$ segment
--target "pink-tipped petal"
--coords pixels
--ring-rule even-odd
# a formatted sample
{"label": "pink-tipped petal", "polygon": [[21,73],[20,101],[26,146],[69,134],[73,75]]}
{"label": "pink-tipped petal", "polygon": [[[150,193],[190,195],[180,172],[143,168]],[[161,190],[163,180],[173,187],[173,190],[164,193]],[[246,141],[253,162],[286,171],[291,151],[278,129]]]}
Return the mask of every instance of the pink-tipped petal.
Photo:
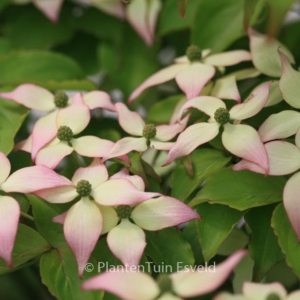
{"label": "pink-tipped petal", "polygon": [[93,6],[94,6],[108,14],[121,19],[122,20],[126,19],[125,18],[125,10],[123,5],[121,1],[119,0],[111,0],[107,1],[91,0]]}
{"label": "pink-tipped petal", "polygon": [[278,53],[279,53],[282,65],[282,72],[281,77],[279,83],[279,87],[283,97],[285,101],[293,107],[298,108],[300,108],[300,104],[298,92],[299,88],[300,76],[300,72],[293,69],[293,67],[292,67],[289,59],[283,52],[279,50]]}
{"label": "pink-tipped petal", "polygon": [[6,196],[0,196],[0,257],[4,259],[8,266],[12,267],[12,253],[13,249],[19,221],[20,211],[20,207],[18,202],[14,198]]}
{"label": "pink-tipped petal", "polygon": [[162,8],[162,4],[160,0],[153,0],[147,5],[149,5],[148,12],[148,23],[149,31],[152,37],[153,40],[155,36],[155,30],[157,21],[159,14]]}
{"label": "pink-tipped petal", "polygon": [[156,130],[157,130],[155,138],[156,139],[163,142],[168,141],[175,137],[178,134],[182,132],[185,128],[188,122],[190,115],[188,115],[179,123],[178,123],[170,125],[162,125],[156,126]]}
{"label": "pink-tipped petal", "polygon": [[58,187],[65,186],[70,186],[70,181],[66,178],[58,174],[54,171],[44,166],[33,166],[29,167],[23,168],[17,171],[10,175],[8,179],[1,185],[2,190],[6,192],[10,192],[31,193],[42,189]]}
{"label": "pink-tipped petal", "polygon": [[99,137],[91,136],[84,136],[76,139],[72,139],[71,143],[75,151],[79,154],[83,156],[92,157],[102,157],[106,155],[112,148],[114,144],[112,141],[107,140],[98,138]]}
{"label": "pink-tipped petal", "polygon": [[256,173],[265,174],[265,170],[263,168],[256,164],[247,160],[243,159],[238,163],[236,164],[230,169],[233,171],[235,171],[248,170]]}
{"label": "pink-tipped petal", "polygon": [[83,96],[83,99],[85,103],[90,109],[91,110],[97,108],[101,108],[105,109],[109,111],[115,112],[116,111],[115,107],[111,101],[110,95],[105,92],[101,91],[93,91],[88,93]]}
{"label": "pink-tipped petal", "polygon": [[52,222],[56,223],[61,224],[63,225],[65,221],[68,211],[65,211],[65,212],[61,214],[56,216],[57,217],[52,218]]}
{"label": "pink-tipped petal", "polygon": [[284,100],[283,99],[283,98],[279,88],[279,81],[277,80],[273,80],[270,87],[270,93],[268,101],[266,105],[266,107],[272,106],[277,104]]}
{"label": "pink-tipped petal", "polygon": [[209,293],[215,290],[223,284],[230,275],[236,266],[243,257],[247,254],[247,250],[240,250],[232,255],[223,262],[216,266],[214,270],[206,272],[198,272],[191,269],[187,272],[185,270],[174,273],[170,275],[173,283],[173,288],[177,295],[186,298],[192,297],[199,296]]}
{"label": "pink-tipped petal", "polygon": [[290,136],[295,134],[300,127],[300,113],[295,111],[288,110],[286,111],[281,111],[280,113],[274,114],[268,117],[265,121],[260,127],[258,131],[260,137],[263,142],[266,142],[271,140],[278,139],[286,138]]}
{"label": "pink-tipped petal", "polygon": [[128,102],[130,103],[135,99],[146,89],[152,86],[158,85],[168,81],[174,79],[178,72],[184,69],[189,65],[186,64],[174,64],[159,71],[151,76],[146,80],[135,90],[133,92],[130,96]]}
{"label": "pink-tipped petal", "polygon": [[152,138],[150,145],[151,148],[158,150],[164,150],[168,151],[172,149],[174,147],[175,143],[176,142],[163,142],[157,141],[153,139]]}
{"label": "pink-tipped petal", "polygon": [[172,162],[178,157],[185,156],[189,154],[200,145],[205,143],[211,140],[216,137],[219,131],[219,123],[199,123],[188,127],[185,131],[180,134],[174,147],[170,151],[166,162],[164,166],[168,165]]}
{"label": "pink-tipped petal", "polygon": [[268,100],[270,89],[271,82],[268,82],[256,88],[251,94],[247,101],[243,103],[235,105],[229,112],[230,114],[230,118],[236,120],[243,120],[251,117],[257,114],[266,104]]}
{"label": "pink-tipped petal", "polygon": [[147,150],[148,148],[146,139],[143,137],[139,138],[131,137],[125,137],[125,138],[118,140],[109,152],[104,156],[104,160],[106,160],[110,158],[118,157],[126,154],[132,151],[143,152]]}
{"label": "pink-tipped petal", "polygon": [[252,58],[251,53],[245,50],[235,50],[231,51],[215,54],[210,55],[203,60],[205,64],[211,65],[214,66],[231,66],[239,63],[244,61],[248,61],[252,60]]}
{"label": "pink-tipped petal", "polygon": [[220,99],[215,97],[207,96],[200,96],[188,101],[183,105],[179,114],[179,118],[180,120],[183,113],[186,109],[188,109],[195,108],[203,112],[208,115],[212,118],[214,118],[214,114],[215,112],[218,108],[226,108],[226,106],[224,102]]}
{"label": "pink-tipped petal", "polygon": [[139,227],[131,222],[127,219],[122,219],[121,223],[115,227],[108,233],[107,240],[108,245],[113,254],[125,265],[132,266],[138,266],[145,248],[146,246],[145,238],[145,234],[143,230]]}
{"label": "pink-tipped petal", "polygon": [[166,293],[165,293],[160,297],[156,300],[182,300],[182,298],[180,298],[174,295],[173,293],[168,292]]}
{"label": "pink-tipped petal", "polygon": [[[160,195],[159,193],[143,192],[137,189],[129,180],[125,179],[113,179],[105,182],[94,189],[91,194],[95,200],[97,202],[101,205],[107,206],[124,205],[134,205],[143,201]],[[126,191],[126,193],[123,192]]]}
{"label": "pink-tipped petal", "polygon": [[11,166],[10,162],[6,156],[5,157],[4,153],[0,152],[0,185],[7,179],[9,175],[11,170]]}
{"label": "pink-tipped petal", "polygon": [[299,183],[300,181],[300,172],[299,172],[295,174],[287,181],[283,193],[283,203],[289,219],[294,230],[298,238],[298,239],[300,243],[300,220],[299,216],[300,212],[300,201],[299,203],[300,187]]}
{"label": "pink-tipped petal", "polygon": [[249,299],[239,294],[235,295],[225,292],[221,292],[221,293],[214,297],[213,300],[249,300]]}
{"label": "pink-tipped petal", "polygon": [[145,184],[143,180],[140,176],[136,175],[129,175],[129,172],[127,168],[124,168],[117,173],[110,177],[110,179],[126,179],[132,182],[137,189],[141,191],[144,191],[145,189]]}
{"label": "pink-tipped petal", "polygon": [[35,161],[36,156],[39,151],[57,135],[57,128],[56,123],[57,111],[55,111],[39,119],[34,126],[32,133],[32,144],[31,153],[33,161]]}
{"label": "pink-tipped petal", "polygon": [[170,124],[174,124],[178,122],[179,116],[179,114],[183,105],[185,104],[187,100],[185,96],[181,98],[176,105],[173,112],[172,116],[170,120]]}
{"label": "pink-tipped petal", "polygon": [[132,212],[131,217],[135,223],[137,225],[144,229],[154,231],[163,229],[163,228],[175,226],[191,220],[196,219],[200,220],[200,216],[192,209],[182,202],[172,197],[163,196],[155,199],[150,199],[141,203],[136,206]]}
{"label": "pink-tipped petal", "polygon": [[132,135],[137,136],[142,136],[142,134],[145,124],[144,120],[142,118],[139,113],[131,111],[127,108],[127,106],[122,103],[116,103],[115,105],[118,115],[119,123],[123,130]]}
{"label": "pink-tipped petal", "polygon": [[209,80],[213,77],[215,73],[215,69],[214,67],[195,62],[190,65],[184,69],[178,72],[175,78],[177,83],[180,88],[186,95],[188,100],[189,100],[198,96],[203,88]]}
{"label": "pink-tipped petal", "polygon": [[31,135],[26,139],[21,141],[16,144],[15,145],[13,149],[13,151],[17,151],[21,150],[26,152],[31,153],[32,147],[32,135]]}
{"label": "pink-tipped petal", "polygon": [[296,300],[300,299],[300,292],[299,290],[294,292],[291,293],[291,295],[290,293],[286,299],[287,300]]}
{"label": "pink-tipped petal", "polygon": [[63,1],[64,0],[33,0],[34,5],[45,15],[52,21],[57,23],[59,14]]}
{"label": "pink-tipped petal", "polygon": [[212,96],[224,99],[235,100],[240,103],[241,101],[241,97],[237,86],[236,77],[234,76],[229,75],[227,76],[216,80],[215,84],[211,92],[211,96]]}
{"label": "pink-tipped petal", "polygon": [[96,204],[91,201],[88,197],[84,197],[78,202],[70,208],[67,214],[64,224],[64,234],[66,239],[76,258],[78,266],[78,273],[80,278],[82,277],[85,267],[94,248],[98,240],[102,230],[103,219],[100,211]]}
{"label": "pink-tipped petal", "polygon": [[254,30],[249,27],[250,46],[252,57],[253,63],[256,68],[257,69],[264,74],[268,75],[272,77],[280,77],[281,73],[281,65],[280,58],[278,54],[279,47],[281,51],[286,54],[293,63],[295,62],[293,56],[289,50],[281,43],[277,40],[267,35],[261,34]]}
{"label": "pink-tipped petal", "polygon": [[96,203],[98,202],[95,202],[99,208],[101,212],[103,219],[103,223],[102,234],[106,234],[118,224],[120,219],[118,216],[116,211],[114,207],[107,206],[103,206]]}
{"label": "pink-tipped petal", "polygon": [[75,186],[80,180],[87,180],[92,185],[92,189],[98,186],[102,183],[106,181],[108,178],[108,172],[106,167],[99,158],[95,158],[91,164],[88,167],[82,168],[77,169],[72,178],[72,182],[73,182]]}
{"label": "pink-tipped petal", "polygon": [[25,106],[29,108],[47,112],[53,110],[55,107],[53,94],[47,90],[43,88],[33,84],[24,84],[17,87],[14,91],[5,93],[0,93],[0,97],[7,99],[12,100]]}
{"label": "pink-tipped petal", "polygon": [[224,125],[224,131],[222,135],[222,142],[225,148],[230,152],[237,156],[245,159],[257,164],[263,168],[267,174],[269,171],[268,159],[265,147],[262,142],[256,130],[250,126],[242,124],[234,125],[228,123]]}
{"label": "pink-tipped petal", "polygon": [[58,203],[67,203],[75,199],[78,195],[76,191],[76,187],[70,182],[70,186],[65,186],[52,188],[42,189],[35,192],[34,193],[34,194],[47,201],[51,203],[57,204]]}
{"label": "pink-tipped petal", "polygon": [[[128,272],[124,271],[116,272],[111,272],[109,271],[96,276],[89,279],[82,285],[82,290],[103,290],[110,293],[114,294],[121,298],[125,300],[131,300],[135,299],[142,300],[151,300],[155,299],[160,294],[160,290],[157,284],[153,278],[149,275],[145,273],[141,272]],[[136,288],[141,287],[143,288]]]}
{"label": "pink-tipped petal", "polygon": [[89,108],[83,101],[81,93],[77,93],[74,97],[73,101],[71,105],[65,108],[59,110],[57,117],[56,124],[57,122],[57,129],[61,126],[66,126],[70,127],[73,132],[74,136],[84,130],[89,123],[90,119],[90,112]]}
{"label": "pink-tipped petal", "polygon": [[243,293],[247,299],[254,300],[263,300],[267,299],[269,295],[273,294],[277,295],[279,299],[286,299],[287,293],[287,292],[282,284],[278,282],[266,284],[262,284],[249,282],[245,282],[243,285]]}
{"label": "pink-tipped petal", "polygon": [[51,146],[47,146],[39,151],[36,157],[36,159],[35,163],[38,165],[43,165],[47,167],[52,169],[56,168],[56,167],[64,157],[72,153],[73,152],[73,148],[67,145],[67,144],[63,142],[59,142],[55,145]]}

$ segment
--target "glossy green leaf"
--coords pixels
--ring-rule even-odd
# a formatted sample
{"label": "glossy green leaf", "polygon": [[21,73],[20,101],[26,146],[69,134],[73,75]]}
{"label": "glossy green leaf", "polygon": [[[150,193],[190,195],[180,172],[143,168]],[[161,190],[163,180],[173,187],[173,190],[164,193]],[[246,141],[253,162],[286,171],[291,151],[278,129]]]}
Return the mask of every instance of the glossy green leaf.
{"label": "glossy green leaf", "polygon": [[276,236],[277,234],[279,244],[283,253],[286,255],[286,260],[288,264],[294,271],[298,278],[300,278],[300,245],[298,241],[297,237],[289,221],[283,205],[284,204],[279,204],[275,210],[272,217],[271,224],[275,231]]}
{"label": "glossy green leaf", "polygon": [[11,101],[4,100],[3,98],[0,98],[0,133],[1,131],[0,138],[0,151],[7,155],[9,153],[10,153],[14,146],[14,138],[21,126],[24,120],[28,113],[28,109],[23,106]]}
{"label": "glossy green leaf", "polygon": [[252,207],[261,206],[282,201],[282,194],[286,179],[282,177],[274,177],[270,176],[266,177],[263,175],[247,171],[232,172],[230,168],[226,168],[211,176],[206,182],[203,188],[190,203],[190,206],[194,206],[201,202],[208,201],[215,203],[225,204],[233,208],[240,210],[245,210]]}
{"label": "glossy green leaf", "polygon": [[208,203],[204,203],[197,206],[197,211],[202,218],[202,222],[197,222],[198,236],[202,250],[203,255],[206,262],[208,262],[211,258],[215,256],[220,246],[230,233],[239,220],[243,217],[243,212],[236,210],[224,205],[212,205]]}
{"label": "glossy green leaf", "polygon": [[213,174],[219,170],[223,167],[230,161],[230,157],[224,157],[222,152],[216,150],[208,149],[201,149],[199,150],[195,150],[191,155],[193,164],[194,176],[193,178],[190,177],[182,164],[177,164],[174,171],[172,175],[172,179],[171,183],[172,187],[172,196],[185,202],[189,196],[195,189],[199,188],[202,183]]}
{"label": "glossy green leaf", "polygon": [[254,263],[252,259],[249,255],[246,255],[240,262],[234,271],[234,276],[232,285],[235,293],[242,293],[243,285],[245,281],[251,282],[252,280],[252,273]]}
{"label": "glossy green leaf", "polygon": [[[159,16],[158,27],[158,35],[164,35],[168,34],[173,31],[176,31],[185,29],[190,28],[194,19],[195,13],[196,13],[196,9],[199,4],[199,0],[189,0],[184,19],[179,16],[178,11],[178,2],[171,0],[167,0],[164,4],[161,12]],[[182,1],[187,1],[185,0],[179,0]]]}
{"label": "glossy green leaf", "polygon": [[163,270],[166,272],[175,272],[185,266],[193,266],[195,261],[193,253],[190,245],[184,238],[180,232],[173,228],[168,228],[162,230],[158,232],[146,232],[147,242],[147,246],[144,253],[152,259],[155,264],[159,267],[161,267],[161,271],[165,266],[169,266],[168,270]]}
{"label": "glossy green leaf", "polygon": [[244,34],[243,29],[243,7],[244,1],[228,0],[220,0],[216,1],[206,0],[200,0],[197,9],[192,30],[192,42],[203,49],[209,48],[213,50],[213,52],[219,52],[224,50],[233,42],[239,38]]}
{"label": "glossy green leaf", "polygon": [[[74,255],[68,246],[62,246],[43,255],[40,261],[40,273],[42,278],[42,282],[47,286],[50,292],[60,300],[98,300],[102,298],[103,292],[99,291],[91,291],[83,292],[80,285],[84,282],[78,278],[77,264]],[[93,271],[88,272],[86,270],[83,277],[85,280],[90,277],[98,274],[98,270],[94,267]],[[89,262],[90,266],[97,266],[97,263],[95,259],[91,258]],[[89,269],[87,270],[92,270],[93,267]]]}
{"label": "glossy green leaf", "polygon": [[63,55],[55,53],[43,51],[27,51],[25,52],[13,52],[1,57],[0,60],[0,67],[1,71],[0,76],[0,84],[5,85],[16,85],[27,82],[44,81],[54,80],[59,81],[79,79],[83,79],[85,75],[75,61]]}
{"label": "glossy green leaf", "polygon": [[254,282],[260,282],[273,266],[284,259],[284,256],[278,244],[277,239],[271,226],[271,219],[273,211],[274,211],[275,205],[270,205],[252,209],[245,215],[245,219],[252,231],[252,239],[249,248],[250,254],[254,261],[253,278]]}
{"label": "glossy green leaf", "polygon": [[[31,228],[23,224],[19,224],[18,230],[12,256],[13,264],[14,268],[18,268],[25,263],[45,252],[50,250],[51,246],[47,242],[38,232]],[[14,269],[9,268],[4,261],[0,258],[0,275],[14,271]]]}
{"label": "glossy green leaf", "polygon": [[66,205],[58,204],[51,204],[44,200],[36,196],[28,194],[27,196],[32,206],[35,222],[37,229],[44,237],[53,247],[59,247],[66,244],[66,241],[63,234],[63,225],[52,222],[53,217],[58,215],[67,210]]}

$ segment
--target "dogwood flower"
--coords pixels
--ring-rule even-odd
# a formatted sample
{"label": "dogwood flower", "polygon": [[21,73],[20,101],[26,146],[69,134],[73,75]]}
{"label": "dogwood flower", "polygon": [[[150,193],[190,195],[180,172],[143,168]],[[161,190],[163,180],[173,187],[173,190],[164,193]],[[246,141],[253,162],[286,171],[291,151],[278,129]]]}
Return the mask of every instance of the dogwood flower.
{"label": "dogwood flower", "polygon": [[[41,117],[36,123],[33,129],[32,134],[29,138],[21,143],[20,149],[26,151],[31,152],[33,161],[35,161],[38,151],[54,138],[57,133],[56,120],[58,112],[66,107],[69,107],[74,100],[69,98],[64,92],[57,92],[55,95],[43,88],[33,84],[22,84],[11,92],[0,93],[1,97],[17,102],[31,109],[50,113],[45,116]],[[110,97],[107,93],[100,91],[93,91],[82,96],[85,105],[91,110],[97,108],[103,108],[110,111],[115,111],[115,108],[110,99]]]}
{"label": "dogwood flower", "polygon": [[286,290],[282,284],[278,282],[266,284],[253,283],[249,282],[245,282],[243,285],[243,293],[241,296],[240,294],[234,295],[225,292],[220,294],[213,298],[213,300],[296,300],[300,299],[300,291],[296,291],[288,295]]}
{"label": "dogwood flower", "polygon": [[[69,183],[54,172],[54,171],[43,166],[34,166],[21,169],[15,172],[10,177],[9,175],[11,168],[10,162],[4,154],[0,151],[0,167],[1,171],[0,176],[0,189],[8,193],[10,192],[31,193],[37,190],[47,188],[64,186]],[[0,197],[0,257],[4,259],[7,264],[12,268],[12,252],[17,231],[19,218],[21,210],[18,201],[9,196],[1,196]]]}
{"label": "dogwood flower", "polygon": [[181,90],[186,94],[188,100],[198,96],[205,85],[215,74],[215,67],[221,67],[234,65],[244,61],[251,60],[251,55],[248,51],[242,50],[237,50],[221,53],[209,55],[211,50],[205,50],[201,51],[197,46],[190,46],[187,50],[186,54],[187,55],[176,59],[174,64],[163,69],[154,74],[141,84],[130,96],[128,102],[130,103],[142,93],[146,88],[163,83],[175,78],[176,81]]}
{"label": "dogwood flower", "polygon": [[[36,157],[36,165],[44,165],[50,168],[55,168],[62,159],[74,151],[83,156],[92,157],[102,157],[111,149],[114,144],[113,142],[93,136],[86,136],[75,139],[73,136],[84,130],[89,123],[90,119],[90,112],[88,106],[83,101],[81,94],[77,93],[74,97],[72,105],[62,109],[60,109],[56,116],[55,135],[51,142],[39,151]],[[45,139],[50,139],[47,136],[48,132],[44,132]],[[129,159],[126,157],[122,157],[125,161],[129,163]],[[53,136],[51,131],[50,137]]]}
{"label": "dogwood flower", "polygon": [[159,196],[159,193],[143,192],[136,188],[132,182],[124,178],[108,179],[108,173],[106,168],[100,159],[94,159],[92,163],[86,168],[79,168],[74,174],[71,181],[66,178],[63,179],[68,181],[68,185],[62,187],[45,189],[36,191],[34,194],[51,203],[65,203],[73,201],[77,196],[81,199],[73,205],[68,211],[56,217],[53,221],[63,224],[65,237],[77,260],[79,276],[81,277],[84,271],[84,268],[99,238],[103,228],[103,217],[99,205],[102,207],[120,205],[133,205],[155,196]]}
{"label": "dogwood flower", "polygon": [[222,143],[227,150],[235,155],[246,159],[259,165],[268,173],[268,161],[265,148],[256,130],[250,126],[242,124],[229,124],[230,119],[238,121],[246,119],[251,117],[258,113],[265,105],[268,99],[270,82],[256,88],[246,102],[233,106],[229,112],[224,102],[217,98],[209,96],[200,96],[189,101],[182,107],[180,115],[187,109],[192,108],[196,108],[211,116],[207,123],[202,122],[190,126],[180,134],[174,146],[170,151],[165,165],[169,164],[174,160],[179,157],[187,155],[200,145],[212,140],[218,134],[220,125],[224,125],[224,130],[222,134]]}
{"label": "dogwood flower", "polygon": [[188,121],[189,115],[184,119],[181,124],[165,125],[160,125],[156,126],[152,124],[146,124],[142,118],[137,112],[133,112],[128,109],[127,106],[121,103],[116,103],[115,105],[118,115],[119,123],[123,130],[130,134],[138,137],[126,137],[116,142],[112,149],[104,156],[104,160],[106,160],[113,157],[117,157],[128,153],[134,150],[134,151],[143,152],[147,150],[149,146],[156,149],[163,150],[169,150],[175,144],[170,142],[166,142],[173,138],[185,128]]}
{"label": "dogwood flower", "polygon": [[82,284],[82,290],[103,290],[116,295],[125,300],[180,300],[192,297],[199,296],[212,292],[224,283],[235,267],[248,251],[240,250],[232,255],[223,262],[217,266],[214,272],[199,272],[192,268],[179,271],[169,275],[165,274],[160,274],[156,282],[149,274],[136,271],[126,271],[112,272],[108,271],[97,276],[91,278]]}

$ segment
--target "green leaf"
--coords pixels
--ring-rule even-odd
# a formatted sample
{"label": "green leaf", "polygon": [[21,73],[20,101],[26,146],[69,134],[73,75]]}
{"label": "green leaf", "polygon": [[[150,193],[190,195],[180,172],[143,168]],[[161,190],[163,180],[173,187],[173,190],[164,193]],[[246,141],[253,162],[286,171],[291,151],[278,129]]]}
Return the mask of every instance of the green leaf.
{"label": "green leaf", "polygon": [[178,0],[178,6],[179,16],[180,14],[181,18],[185,18],[185,13],[187,8],[188,2],[188,0]]}
{"label": "green leaf", "polygon": [[298,278],[300,278],[300,245],[298,241],[297,237],[290,223],[284,208],[283,204],[279,204],[274,211],[273,216],[271,222],[272,227],[273,227],[278,238],[278,241],[282,251],[286,256],[286,260],[288,265],[293,269]]}
{"label": "green leaf", "polygon": [[254,259],[253,280],[256,282],[260,282],[273,266],[284,259],[284,256],[278,244],[277,239],[271,226],[271,219],[273,211],[274,211],[275,205],[269,205],[263,207],[255,208],[251,209],[245,216],[246,221],[250,227],[252,232],[252,238],[251,242],[249,246],[250,256]]}
{"label": "green leaf", "polygon": [[[30,260],[51,249],[50,245],[47,242],[40,234],[31,228],[22,224],[19,224],[15,243],[13,251],[12,259],[14,268],[22,267],[21,266]],[[2,275],[14,271],[14,269],[9,268],[4,261],[0,258],[0,275]]]}
{"label": "green leaf", "polygon": [[172,188],[172,196],[183,201],[186,201],[190,194],[204,182],[208,178],[214,173],[223,167],[230,161],[230,157],[224,157],[220,151],[209,149],[201,149],[195,151],[191,154],[193,165],[194,170],[194,174],[195,174],[193,178],[189,177],[189,176],[185,170],[185,167],[181,164],[177,164],[173,173],[171,181]]}
{"label": "green leaf", "polygon": [[75,61],[63,55],[44,51],[27,51],[25,52],[13,52],[1,57],[0,60],[0,67],[1,71],[0,76],[0,84],[5,85],[15,85],[27,82],[56,80],[57,81],[80,79],[84,79],[85,75]]}
{"label": "green leaf", "polygon": [[232,254],[238,250],[241,249],[245,248],[246,246],[249,242],[249,236],[241,229],[234,227],[233,229],[227,237],[222,243],[218,249],[217,254],[219,255],[228,256]]}
{"label": "green leaf", "polygon": [[286,179],[282,177],[272,177],[270,176],[266,177],[263,175],[248,171],[243,171],[233,172],[230,168],[226,168],[211,176],[208,180],[207,180],[203,188],[190,203],[189,206],[194,206],[202,202],[207,201],[215,203],[225,204],[233,208],[240,210],[245,210],[249,208],[266,205],[282,201],[282,194],[286,181]]}
{"label": "green leaf", "polygon": [[172,116],[175,108],[178,103],[182,101],[186,102],[186,99],[184,95],[175,95],[162,100],[154,104],[151,108],[148,113],[148,122],[150,123],[165,124],[163,123],[167,124],[169,123]]}
{"label": "green leaf", "polygon": [[[68,246],[63,246],[43,255],[40,261],[40,273],[42,278],[42,282],[47,286],[50,292],[60,300],[97,300],[102,299],[103,292],[99,291],[91,292],[93,291],[82,292],[81,287],[83,281],[78,278],[77,264],[74,255]],[[96,267],[92,272],[88,273],[87,270],[84,274],[83,279],[86,279],[99,273]],[[94,266],[97,266],[97,262],[93,258],[88,262]]]}
{"label": "green leaf", "polygon": [[252,259],[249,255],[246,255],[240,262],[237,266],[234,271],[233,288],[235,293],[239,293],[240,294],[242,293],[243,285],[245,281],[251,282],[252,280],[252,273],[254,263]]}
{"label": "green leaf", "polygon": [[[61,24],[61,22],[57,23],[54,23],[47,18],[42,14],[33,6],[20,6],[10,10],[6,14],[6,23],[9,28],[6,32],[6,36],[10,39],[12,46],[16,48],[31,49],[47,49],[60,43],[67,42],[72,36],[72,30],[68,27]],[[31,33],[29,34],[23,34],[25,33]]]}
{"label": "green leaf", "polygon": [[52,218],[58,215],[67,210],[66,205],[56,204],[51,204],[40,198],[36,196],[28,194],[27,196],[32,206],[34,219],[36,224],[37,229],[44,237],[53,247],[59,247],[66,244],[66,241],[64,237],[63,230],[63,225],[52,222]]}
{"label": "green leaf", "polygon": [[[199,0],[189,0],[188,6],[186,12],[184,19],[179,17],[178,10],[178,2],[171,0],[167,0],[164,4],[161,12],[159,16],[158,25],[158,35],[162,36],[168,34],[173,31],[176,31],[186,29],[190,27],[194,19],[196,9],[199,4]],[[182,2],[186,2],[186,0],[179,0]]]}
{"label": "green leaf", "polygon": [[203,49],[211,48],[215,52],[220,52],[224,50],[233,42],[239,38],[244,34],[243,29],[243,9],[244,1],[228,0],[219,0],[215,1],[207,0],[200,0],[197,9],[192,30],[192,42]]}
{"label": "green leaf", "polygon": [[227,237],[232,230],[243,215],[243,212],[238,211],[231,208],[227,206],[221,205],[212,205],[208,203],[203,203],[197,207],[197,212],[202,216],[202,222],[197,222],[198,236],[202,250],[203,255],[206,262],[216,255],[218,249],[222,243]]}
{"label": "green leaf", "polygon": [[156,265],[162,267],[166,266],[170,266],[166,272],[176,272],[180,268],[187,266],[193,266],[195,261],[192,250],[190,245],[183,237],[181,233],[173,228],[168,228],[160,231],[156,233],[154,232],[146,232],[147,242],[147,246],[145,250],[145,254],[151,258]]}
{"label": "green leaf", "polygon": [[12,101],[5,100],[0,97],[0,133],[1,131],[0,138],[0,151],[6,155],[10,153],[14,146],[14,138],[21,126],[24,120],[28,113],[28,109],[23,106]]}

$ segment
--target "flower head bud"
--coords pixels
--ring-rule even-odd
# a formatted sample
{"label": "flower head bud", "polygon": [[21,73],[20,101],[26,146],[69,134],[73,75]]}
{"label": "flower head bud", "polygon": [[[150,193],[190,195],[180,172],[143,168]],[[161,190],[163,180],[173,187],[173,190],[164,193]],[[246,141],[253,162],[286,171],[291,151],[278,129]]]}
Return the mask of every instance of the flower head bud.
{"label": "flower head bud", "polygon": [[202,53],[201,49],[197,46],[196,45],[192,45],[187,48],[186,53],[187,56],[190,61],[190,62],[199,61],[200,61],[202,57]]}
{"label": "flower head bud", "polygon": [[215,120],[220,124],[224,125],[224,124],[228,123],[230,119],[230,115],[227,109],[223,108],[219,108],[215,111],[214,116]]}
{"label": "flower head bud", "polygon": [[281,296],[280,298],[277,294],[274,293],[272,293],[268,295],[266,299],[267,300],[281,300]]}
{"label": "flower head bud", "polygon": [[65,92],[61,91],[60,91],[56,93],[54,97],[54,102],[57,108],[63,108],[67,106],[68,102],[68,97]]}
{"label": "flower head bud", "polygon": [[66,126],[60,126],[57,133],[57,138],[62,141],[65,141],[70,142],[73,137],[73,133],[70,127]]}
{"label": "flower head bud", "polygon": [[131,207],[127,205],[121,205],[117,207],[116,210],[118,217],[122,219],[129,218],[130,218],[132,211],[132,207]]}
{"label": "flower head bud", "polygon": [[77,193],[82,197],[86,197],[89,196],[92,190],[92,186],[89,182],[89,181],[84,180],[80,180],[77,184],[76,189]]}
{"label": "flower head bud", "polygon": [[147,124],[147,126],[146,124],[143,130],[143,136],[148,140],[149,140],[155,137],[157,132],[155,125],[151,124]]}
{"label": "flower head bud", "polygon": [[160,274],[157,279],[157,282],[159,286],[161,293],[162,294],[173,291],[172,290],[172,281],[170,277],[166,274]]}

